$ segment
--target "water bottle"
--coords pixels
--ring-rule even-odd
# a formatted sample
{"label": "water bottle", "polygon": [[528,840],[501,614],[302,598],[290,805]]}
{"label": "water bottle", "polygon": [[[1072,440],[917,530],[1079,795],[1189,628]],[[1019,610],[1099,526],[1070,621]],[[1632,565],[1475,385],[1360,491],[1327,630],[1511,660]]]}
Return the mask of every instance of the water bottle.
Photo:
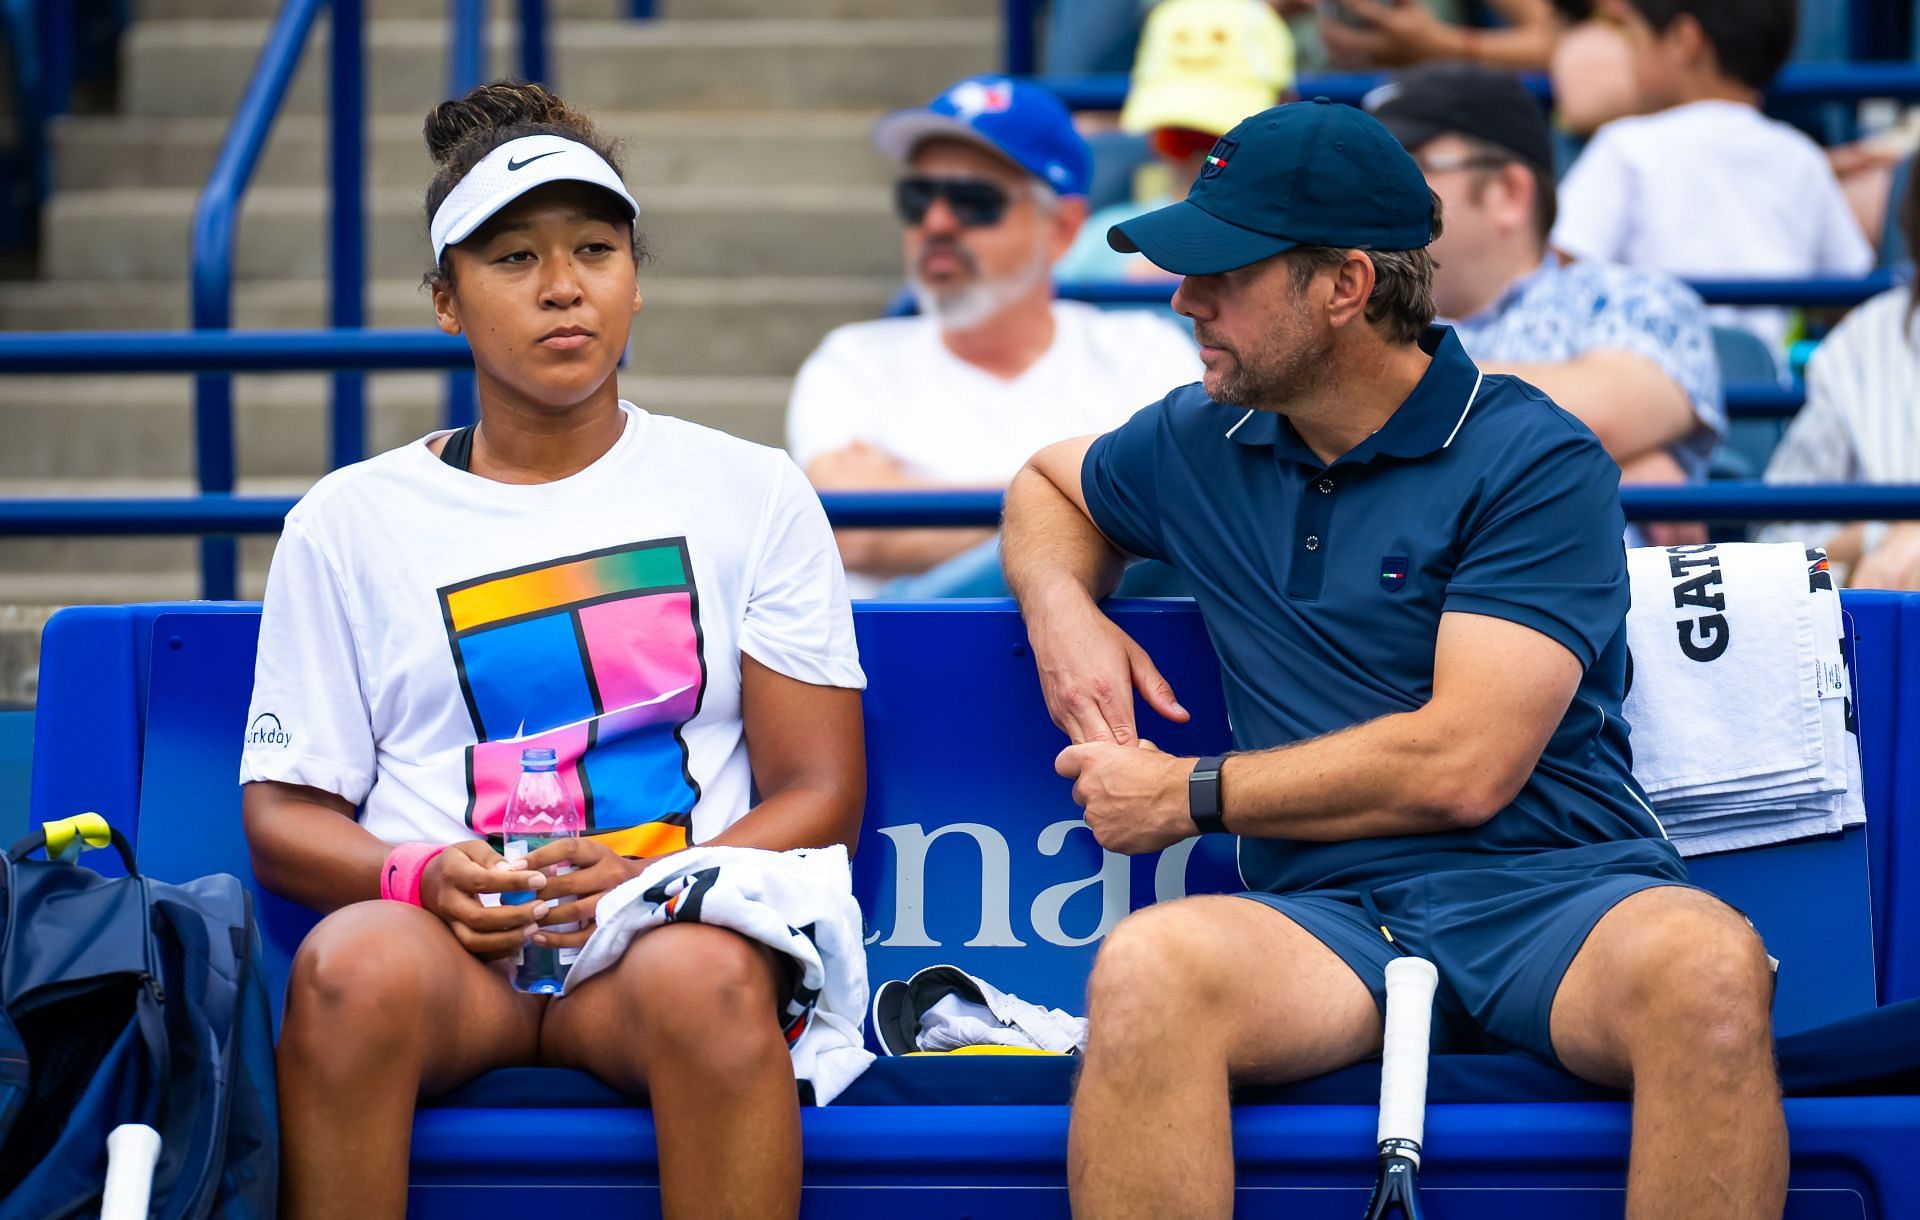
{"label": "water bottle", "polygon": [[[522,774],[507,804],[503,826],[503,854],[509,859],[523,858],[551,843],[580,835],[583,828],[582,816],[559,781],[555,750],[535,747],[522,750]],[[529,941],[523,944],[512,959],[512,983],[518,990],[535,994],[558,994],[579,950],[539,945]],[[504,904],[524,904],[540,900],[540,891],[518,891],[502,895]],[[577,923],[543,928],[548,934],[576,931]],[[571,871],[571,865],[563,863],[545,869],[550,877]]]}

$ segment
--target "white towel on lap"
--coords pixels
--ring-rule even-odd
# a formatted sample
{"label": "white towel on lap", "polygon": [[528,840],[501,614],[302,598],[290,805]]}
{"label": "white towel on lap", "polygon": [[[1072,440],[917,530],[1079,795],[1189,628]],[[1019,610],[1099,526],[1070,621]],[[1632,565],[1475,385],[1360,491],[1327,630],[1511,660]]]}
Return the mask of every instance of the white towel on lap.
{"label": "white towel on lap", "polygon": [[793,959],[798,977],[783,1018],[796,1078],[811,1084],[815,1105],[829,1104],[874,1061],[861,1033],[868,993],[861,913],[852,893],[847,850],[837,846],[781,852],[729,847],[694,848],[662,859],[604,896],[596,911],[596,927],[567,976],[568,990],[615,964],[635,938],[671,922],[696,922],[729,929]]}
{"label": "white towel on lap", "polygon": [[1841,652],[1842,616],[1823,553],[1786,543],[1638,549],[1628,552],[1633,606],[1626,621],[1634,675],[1623,711],[1632,727],[1633,770],[1675,846],[1685,855],[1737,849],[1838,831],[1865,822],[1848,672]]}

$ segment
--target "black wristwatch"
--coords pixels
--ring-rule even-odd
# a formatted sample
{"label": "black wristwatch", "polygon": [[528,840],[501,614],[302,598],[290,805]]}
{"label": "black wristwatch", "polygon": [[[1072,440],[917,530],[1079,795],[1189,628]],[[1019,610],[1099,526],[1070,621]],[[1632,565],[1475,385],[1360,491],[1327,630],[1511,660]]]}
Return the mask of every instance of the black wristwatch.
{"label": "black wristwatch", "polygon": [[1230,833],[1224,824],[1220,796],[1220,771],[1227,755],[1223,754],[1200,758],[1189,777],[1188,790],[1190,817],[1201,833]]}

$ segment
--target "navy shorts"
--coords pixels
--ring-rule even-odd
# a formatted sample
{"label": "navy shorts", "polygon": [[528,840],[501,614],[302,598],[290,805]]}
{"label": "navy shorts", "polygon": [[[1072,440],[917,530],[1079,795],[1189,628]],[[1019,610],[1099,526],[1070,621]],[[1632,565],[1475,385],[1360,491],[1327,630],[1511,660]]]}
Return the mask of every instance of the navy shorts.
{"label": "navy shorts", "polygon": [[[1669,848],[1653,843],[1638,851],[1616,842],[1529,855],[1482,869],[1450,869],[1377,885],[1365,896],[1354,890],[1319,890],[1274,894],[1254,891],[1240,896],[1278,908],[1335,952],[1366,984],[1384,1013],[1386,964],[1403,951],[1432,960],[1439,973],[1433,1030],[1435,1054],[1521,1050],[1559,1065],[1550,1037],[1550,1010],[1563,976],[1595,925],[1617,902],[1644,889],[1677,885],[1691,889]],[[1364,898],[1368,896],[1396,943],[1387,940],[1368,911]]]}

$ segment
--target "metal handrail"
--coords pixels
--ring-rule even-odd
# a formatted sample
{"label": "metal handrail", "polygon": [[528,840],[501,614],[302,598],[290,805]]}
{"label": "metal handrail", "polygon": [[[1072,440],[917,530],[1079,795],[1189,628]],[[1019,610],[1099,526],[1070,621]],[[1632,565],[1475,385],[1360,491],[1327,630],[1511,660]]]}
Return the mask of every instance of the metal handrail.
{"label": "metal handrail", "polygon": [[471,349],[463,338],[427,329],[315,329],[307,330],[242,331],[0,332],[0,375],[37,374],[139,374],[213,371],[234,372],[443,369],[471,368]]}
{"label": "metal handrail", "polygon": [[[354,65],[361,40],[359,0],[286,0],[275,18],[207,183],[196,204],[191,243],[191,320],[195,331],[224,330],[231,326],[235,235],[240,204],[322,8],[333,8],[333,69]],[[346,256],[360,257],[362,198],[359,149],[363,126],[358,106],[350,106],[352,123],[343,122],[337,108],[360,88],[357,69],[350,89],[334,84],[333,166],[333,323],[358,325],[356,310],[341,308],[363,276],[356,260],[353,283],[337,278]],[[231,377],[224,373],[201,373],[195,379],[196,475],[202,493],[231,493],[235,478]],[[237,552],[231,541],[208,539],[202,543],[202,584],[206,597],[232,598],[237,585]],[[335,381],[334,465],[341,464],[343,420],[354,404],[341,402],[341,391],[353,392],[351,382]],[[351,142],[352,157],[337,155]],[[344,159],[349,181],[340,181]]]}
{"label": "metal handrail", "polygon": [[[0,536],[228,535],[277,533],[296,502],[293,497],[208,495],[193,497],[106,499],[0,498]],[[1752,480],[1690,486],[1621,488],[1621,503],[1629,521],[1920,520],[1920,485],[1769,485]],[[820,498],[832,525],[843,528],[964,526],[997,526],[1004,501],[999,491],[823,493]]]}
{"label": "metal handrail", "polygon": [[[308,330],[195,332],[0,332],[0,376],[83,373],[92,375],[181,373],[214,370],[229,372],[452,370],[471,373],[472,353],[464,339],[425,329]],[[1804,404],[1804,388],[1761,379],[1731,379],[1724,384],[1726,412],[1733,418],[1787,418]]]}
{"label": "metal handrail", "polygon": [[[1862,277],[1819,277],[1799,279],[1704,279],[1684,281],[1710,305],[1808,307],[1850,307],[1886,291],[1901,280],[1892,270],[1879,270]],[[1054,288],[1059,298],[1097,304],[1163,305],[1168,303],[1178,282],[1170,278],[1159,282],[1120,281],[1060,283]],[[889,313],[912,313],[912,295],[903,290],[889,306]]]}

